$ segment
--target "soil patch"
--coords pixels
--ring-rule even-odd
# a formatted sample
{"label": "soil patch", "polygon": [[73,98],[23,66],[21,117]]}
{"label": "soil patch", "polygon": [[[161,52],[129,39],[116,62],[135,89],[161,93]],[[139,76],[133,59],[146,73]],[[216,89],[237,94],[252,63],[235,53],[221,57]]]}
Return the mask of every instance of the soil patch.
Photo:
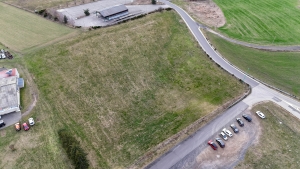
{"label": "soil patch", "polygon": [[189,13],[190,13],[200,21],[208,26],[213,27],[220,27],[224,25],[225,25],[226,22],[225,17],[221,9],[211,0],[200,0],[202,1],[197,1],[189,2],[186,4],[186,8]]}

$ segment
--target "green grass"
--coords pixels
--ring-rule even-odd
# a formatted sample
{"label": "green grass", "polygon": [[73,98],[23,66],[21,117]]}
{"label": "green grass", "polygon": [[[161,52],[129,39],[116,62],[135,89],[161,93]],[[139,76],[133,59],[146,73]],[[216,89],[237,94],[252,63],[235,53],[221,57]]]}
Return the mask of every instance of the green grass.
{"label": "green grass", "polygon": [[285,91],[293,94],[299,97],[300,95],[300,77],[298,76],[300,73],[300,53],[296,52],[274,52],[258,50],[234,44],[229,42],[210,33],[207,33],[207,36],[212,43],[222,55],[232,63],[249,74],[269,84],[277,87]]}
{"label": "green grass", "polygon": [[[6,162],[0,159],[0,166],[6,166],[40,168],[69,168],[70,163],[67,159],[58,141],[57,130],[63,128],[68,128],[81,143],[83,148],[89,153],[88,157],[92,168],[124,168],[158,144],[181,130],[198,119],[208,114],[224,103],[241,94],[245,91],[245,86],[233,77],[220,69],[208,59],[192,37],[184,23],[179,22],[180,18],[175,12],[164,12],[150,15],[138,20],[132,21],[116,26],[88,32],[33,53],[28,53],[24,58],[27,67],[32,74],[39,91],[39,100],[31,116],[39,120],[36,125],[25,135],[22,131],[18,139],[29,144],[23,147],[19,145],[13,161]],[[7,149],[7,144],[3,144],[0,148]]]}
{"label": "green grass", "polygon": [[219,28],[219,31],[228,36],[232,38],[253,43],[266,44],[287,45],[296,44],[300,44],[300,29],[298,29],[300,26],[300,15],[299,0],[287,0],[283,1],[279,0],[245,0],[241,1],[231,0],[213,0],[222,10],[226,18],[226,23],[223,27]]}
{"label": "green grass", "polygon": [[[260,121],[262,128],[262,133],[260,136],[258,144],[250,147],[247,152],[244,160],[235,169],[241,169],[256,168],[254,169],[267,168],[277,169],[282,168],[299,168],[299,162],[300,158],[299,154],[300,124],[300,120],[293,116],[288,112],[272,102],[266,103],[257,105],[251,110],[253,113],[258,110],[262,111],[266,115],[266,119]],[[282,121],[282,124],[278,123]]]}
{"label": "green grass", "polygon": [[36,15],[7,5],[0,2],[0,42],[11,49],[18,51],[24,51],[27,49],[35,47],[41,44],[49,42],[55,39],[63,37],[68,34],[74,32],[74,30],[47,20],[40,17]]}

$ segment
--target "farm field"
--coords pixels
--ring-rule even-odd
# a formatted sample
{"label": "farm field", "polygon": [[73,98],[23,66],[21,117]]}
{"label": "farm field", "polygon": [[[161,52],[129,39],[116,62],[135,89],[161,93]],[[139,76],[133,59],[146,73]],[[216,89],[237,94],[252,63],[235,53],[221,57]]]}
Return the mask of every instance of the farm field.
{"label": "farm field", "polygon": [[274,52],[258,50],[246,47],[231,43],[213,34],[207,32],[206,34],[208,38],[217,49],[225,58],[238,67],[243,70],[247,73],[267,83],[299,97],[300,95],[300,79],[298,75],[300,74],[300,52]]}
{"label": "farm field", "polygon": [[47,20],[28,12],[15,8],[0,2],[0,42],[4,45],[16,51],[20,52],[37,46],[47,42],[50,42],[58,38],[62,38],[67,35],[75,32],[76,31],[61,25],[57,24]]}
{"label": "farm field", "polygon": [[[233,77],[217,67],[214,63],[210,61],[196,44],[185,25],[174,11],[152,14],[140,19],[112,27],[84,33],[78,36],[27,54],[23,57],[25,66],[32,75],[39,92],[39,100],[31,115],[37,120],[36,126],[26,132],[15,133],[12,126],[0,132],[1,140],[0,167],[14,168],[69,168],[71,165],[59,143],[57,131],[62,128],[66,128],[74,134],[88,154],[91,168],[124,168],[129,166],[138,158],[155,146],[184,128],[196,120],[207,115],[221,105],[245,92],[246,87]],[[12,152],[8,147],[14,143],[16,150]]]}
{"label": "farm field", "polygon": [[229,0],[213,0],[222,10],[226,18],[226,24],[218,29],[222,33],[229,37],[243,41],[251,42],[251,43],[279,45],[291,45],[300,44],[300,29],[298,29],[300,25],[300,15],[299,0],[287,0],[283,1],[277,0],[267,0],[263,1],[257,0],[245,0],[241,1]]}
{"label": "farm field", "polygon": [[272,102],[268,102],[254,106],[252,110],[254,115],[257,110],[262,111],[265,115],[267,119],[260,119],[260,124],[262,127],[262,132],[258,142],[249,148],[247,152],[243,161],[234,168],[239,169],[248,169],[253,168],[257,169],[264,168],[298,168],[300,159],[299,152],[300,126],[299,119],[291,115],[291,114]]}

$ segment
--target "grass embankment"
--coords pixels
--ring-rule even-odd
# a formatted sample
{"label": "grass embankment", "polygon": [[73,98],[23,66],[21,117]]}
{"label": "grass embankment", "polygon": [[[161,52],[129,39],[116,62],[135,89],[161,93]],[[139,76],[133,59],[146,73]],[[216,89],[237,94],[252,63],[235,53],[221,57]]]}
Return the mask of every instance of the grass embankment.
{"label": "grass embankment", "polygon": [[12,49],[19,52],[39,45],[53,40],[71,33],[76,31],[61,25],[51,22],[36,15],[7,5],[0,2],[0,42]]}
{"label": "grass embankment", "polygon": [[260,137],[259,142],[255,145],[250,147],[245,156],[245,159],[235,168],[240,169],[244,169],[253,168],[257,169],[262,168],[299,168],[299,164],[300,158],[299,154],[300,126],[300,121],[295,117],[285,110],[273,103],[270,102],[257,105],[252,109],[253,114],[258,110],[262,111],[266,115],[266,119],[260,120],[260,123],[262,127],[262,133]]}
{"label": "grass embankment", "polygon": [[0,0],[10,4],[12,4],[31,10],[31,11],[45,9],[55,7],[64,7],[80,5],[86,3],[93,2],[96,0],[50,0],[52,1],[46,0]]}
{"label": "grass embankment", "polygon": [[283,45],[300,44],[300,29],[298,29],[300,26],[300,17],[299,0],[267,0],[263,1],[259,0],[245,0],[241,1],[231,0],[213,0],[222,10],[226,18],[226,25],[220,28],[219,27],[219,31],[232,38],[253,43]]}
{"label": "grass embankment", "polygon": [[[197,45],[183,22],[179,22],[180,17],[172,11],[149,15],[144,18],[116,26],[85,33],[77,37],[46,48],[35,53],[29,54],[25,58],[28,69],[32,73],[39,90],[39,101],[32,115],[39,120],[38,124],[30,131],[26,135],[22,132],[19,140],[27,139],[28,145],[24,147],[17,146],[18,156],[15,160],[9,162],[10,166],[21,167],[25,165],[32,168],[51,166],[50,168],[64,168],[69,164],[58,141],[57,131],[61,128],[67,128],[80,140],[88,155],[92,168],[124,168],[157,144],[181,130],[196,120],[208,114],[219,106],[244,92],[245,86],[233,77],[220,69],[206,57],[204,53]],[[2,149],[6,148],[9,144],[1,144]],[[3,151],[6,155],[12,153]]]}
{"label": "grass embankment", "polygon": [[274,52],[258,50],[246,47],[231,43],[210,33],[206,33],[207,36],[212,43],[222,55],[232,63],[243,70],[248,74],[250,74],[259,79],[269,84],[277,87],[283,90],[293,94],[299,97],[300,95],[300,77],[298,76],[300,73],[300,52]]}

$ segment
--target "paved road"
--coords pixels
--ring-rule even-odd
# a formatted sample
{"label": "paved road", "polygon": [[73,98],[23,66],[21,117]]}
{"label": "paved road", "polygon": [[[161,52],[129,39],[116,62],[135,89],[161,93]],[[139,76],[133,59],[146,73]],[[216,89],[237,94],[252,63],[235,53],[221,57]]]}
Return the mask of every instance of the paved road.
{"label": "paved road", "polygon": [[292,114],[300,119],[300,104],[299,102],[276,91],[271,89],[251,78],[242,72],[226,61],[213,49],[199,29],[198,24],[183,10],[177,6],[165,0],[160,0],[171,7],[179,13],[202,48],[213,60],[230,73],[235,75],[238,78],[242,79],[251,86],[252,90],[251,94],[241,102],[232,107],[195,133],[195,134],[184,141],[177,145],[168,152],[145,168],[156,169],[169,169],[177,163],[187,155],[197,148],[203,146],[210,137],[212,135],[221,130],[223,126],[227,125],[231,121],[239,114],[241,114],[245,109],[254,104],[261,101],[269,100],[275,102],[288,111]]}

